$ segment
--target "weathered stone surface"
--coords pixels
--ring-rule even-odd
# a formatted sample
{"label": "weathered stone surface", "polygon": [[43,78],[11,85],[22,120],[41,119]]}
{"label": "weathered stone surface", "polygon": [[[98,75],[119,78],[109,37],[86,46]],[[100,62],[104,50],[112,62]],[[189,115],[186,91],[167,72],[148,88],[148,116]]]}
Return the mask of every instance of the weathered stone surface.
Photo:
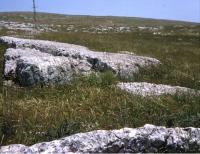
{"label": "weathered stone surface", "polygon": [[[14,38],[12,37],[1,37],[0,42],[6,43],[11,47],[16,49],[8,49],[5,55],[5,66],[4,75],[6,76],[11,75],[14,79],[22,81],[24,86],[32,85],[36,84],[40,82],[45,84],[48,83],[54,83],[58,81],[65,82],[65,80],[68,80],[75,68],[79,73],[79,71],[88,72],[94,71],[99,72],[103,71],[110,70],[116,74],[123,78],[127,78],[131,77],[136,73],[138,73],[140,68],[146,68],[159,65],[160,63],[159,61],[153,58],[138,56],[130,54],[110,53],[102,52],[98,52],[92,51],[85,47],[71,44],[46,41]],[[54,74],[53,77],[58,79],[48,80],[53,76],[49,77],[49,73],[46,73],[48,69]],[[31,80],[25,83],[27,81],[27,77]],[[56,68],[60,68],[65,71],[63,71]],[[70,67],[71,64],[74,67]]]}
{"label": "weathered stone surface", "polygon": [[62,57],[54,56],[52,55],[47,53],[43,53],[38,50],[28,48],[22,49],[15,49],[9,48],[6,52],[4,56],[5,56],[5,64],[4,73],[5,77],[9,78],[10,76],[19,82],[20,85],[25,86],[29,86],[34,85],[39,83],[43,84],[47,83],[46,84],[50,83],[51,84],[56,83],[61,84],[65,82],[70,81],[73,76],[73,75],[78,74],[76,73],[83,74],[89,72],[91,69],[91,64],[90,64],[85,60],[78,60],[68,57],[60,56]]}
{"label": "weathered stone surface", "polygon": [[138,128],[134,129],[130,128],[126,128],[118,130],[114,130],[110,131],[102,130],[94,131],[86,133],[81,133],[77,134],[57,140],[49,142],[45,142],[36,144],[29,147],[22,145],[14,145],[4,146],[0,148],[0,153],[71,153],[100,153],[104,152],[106,153],[110,152],[114,153],[123,152],[129,153],[138,152],[200,152],[200,128],[191,128],[193,127],[185,128],[172,128],[160,127],[148,124],[143,127]]}
{"label": "weathered stone surface", "polygon": [[152,96],[167,95],[184,94],[188,94],[193,95],[200,96],[200,91],[199,91],[192,89],[184,87],[176,86],[172,86],[160,84],[155,84],[143,82],[131,82],[127,83],[118,83],[117,86],[118,87],[121,89],[136,95],[147,96]]}

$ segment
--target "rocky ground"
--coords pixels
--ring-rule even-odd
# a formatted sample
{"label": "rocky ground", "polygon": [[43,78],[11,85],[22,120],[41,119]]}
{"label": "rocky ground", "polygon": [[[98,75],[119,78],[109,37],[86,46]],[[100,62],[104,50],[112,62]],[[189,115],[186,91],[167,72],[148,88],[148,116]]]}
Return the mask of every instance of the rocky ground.
{"label": "rocky ground", "polygon": [[10,30],[19,30],[27,32],[39,32],[37,33],[42,32],[53,32],[58,31],[48,25],[43,24],[37,25],[37,29],[35,29],[35,25],[31,23],[22,23],[18,22],[4,21],[0,21],[0,29],[4,28]]}
{"label": "rocky ground", "polygon": [[[105,23],[100,23],[94,24],[92,19],[92,25],[72,22],[59,22],[43,23],[37,24],[37,30],[29,17],[25,23],[25,15],[23,21],[17,20],[9,21],[7,16],[0,16],[0,30],[3,34],[22,37],[21,32],[24,38],[34,38],[33,34],[41,35],[38,39],[55,40],[60,42],[24,39],[13,37],[0,37],[0,43],[6,45],[3,70],[4,74],[4,90],[8,87],[12,90],[4,92],[6,96],[0,94],[0,105],[4,111],[3,116],[0,115],[0,137],[2,144],[7,146],[0,146],[0,153],[60,153],[64,152],[71,153],[124,152],[128,153],[137,152],[200,152],[199,108],[198,110],[200,92],[198,87],[198,52],[199,30],[197,24],[187,26],[176,23],[170,26],[159,24],[152,25],[148,24],[134,25],[127,22],[115,24],[113,19],[107,19]],[[179,67],[175,70],[168,69],[166,74],[175,73],[173,77],[167,76],[167,83],[163,80],[159,82],[150,81],[145,79],[145,74],[143,79],[137,81],[136,76],[141,77],[142,71],[149,71],[148,77],[152,73],[157,73],[155,69],[171,61],[164,62],[164,59],[177,59],[177,63],[173,63],[173,65],[181,65],[184,69],[179,72]],[[98,77],[91,76],[93,73],[98,75],[107,71],[111,71],[118,80],[111,85],[103,88],[94,82]],[[79,86],[70,88],[64,87],[56,91],[50,85],[59,85],[71,82],[76,76],[89,76],[90,80],[83,89],[85,79]],[[144,50],[143,46],[147,45],[146,53],[155,53],[158,48],[160,54],[170,53],[168,56],[155,56],[152,54],[151,57],[134,55],[137,45],[139,50]],[[29,96],[29,92],[18,92],[25,87],[32,87],[33,89],[39,85],[44,89],[46,85],[51,91],[44,91],[44,96],[41,89],[37,89],[39,97],[34,94]],[[72,124],[78,120],[85,129],[76,131],[76,127]],[[59,120],[58,129],[49,134],[49,129]],[[103,39],[111,42],[114,41],[113,46],[111,45],[101,47]],[[163,126],[145,125],[144,127],[136,128],[146,123],[153,123],[156,125],[168,125],[169,129]],[[66,122],[66,126],[63,124],[64,118],[69,117],[70,114],[73,118]],[[58,43],[61,42],[68,42],[68,38],[72,43],[85,45],[81,46],[67,43]],[[108,46],[108,51],[116,52],[118,53],[100,52],[102,48],[105,52]],[[85,132],[98,129],[108,129],[82,133],[76,132]],[[62,135],[58,137],[53,135],[58,132]],[[67,134],[59,132],[63,130],[67,129]],[[9,145],[10,143],[21,143],[25,145],[18,144]],[[179,83],[177,76],[182,76]],[[16,87],[18,94],[13,94]],[[182,57],[184,61],[178,60],[178,57]],[[115,43],[116,36],[120,41]],[[126,98],[126,95],[130,96],[130,100]],[[104,39],[109,37],[111,33],[110,40]],[[125,49],[129,51],[116,51]],[[11,99],[12,94],[17,95]],[[122,124],[116,125],[120,120]],[[123,128],[118,130],[111,130],[117,128]],[[83,46],[91,46],[89,49]],[[142,118],[146,120],[140,123]],[[124,128],[126,125],[132,128]],[[116,45],[121,43],[120,48]],[[40,142],[49,140],[51,142]],[[181,50],[180,54],[175,53]],[[140,55],[150,55],[141,53]],[[156,83],[166,83],[164,84],[154,84]],[[31,138],[29,142],[27,136]],[[48,124],[47,128],[42,129]],[[150,120],[146,122],[149,116]],[[195,58],[190,61],[191,57]],[[105,40],[102,44],[106,44]],[[151,48],[154,44],[155,48]],[[182,86],[174,86],[178,84]],[[73,112],[69,112],[72,108]],[[52,113],[52,117],[48,116]],[[99,119],[103,116],[103,120]],[[45,117],[45,120],[40,120]],[[62,113],[58,114],[54,112]]]}
{"label": "rocky ground", "polygon": [[0,29],[4,29],[11,30],[15,31],[18,30],[30,33],[54,32],[70,32],[81,33],[79,32],[88,33],[95,33],[99,34],[104,33],[124,33],[139,32],[143,32],[150,33],[153,35],[162,35],[160,36],[174,35],[177,33],[187,33],[198,36],[199,34],[198,30],[192,30],[194,31],[189,30],[183,26],[179,25],[176,25],[168,29],[166,28],[168,27],[161,26],[155,25],[157,26],[146,26],[148,25],[140,26],[136,26],[120,24],[114,25],[116,24],[106,25],[95,25],[91,26],[85,25],[86,26],[74,24],[49,24],[42,24],[40,23],[36,24],[36,25],[30,22],[5,21],[0,19]]}
{"label": "rocky ground", "polygon": [[66,25],[52,24],[46,25],[48,24],[40,24],[36,25],[37,27],[37,29],[35,29],[35,25],[32,23],[15,22],[11,21],[6,21],[0,20],[0,29],[3,28],[5,28],[9,30],[20,30],[30,32],[51,32],[64,31],[62,30],[69,32],[78,32],[97,33],[106,33],[111,32],[120,33],[137,31],[147,31],[151,32],[155,35],[157,34],[161,34],[161,32],[160,31],[164,28],[161,26],[157,27],[145,26],[139,26],[135,27],[131,26],[119,26],[121,25],[115,26],[116,25],[110,26],[100,25],[88,27],[79,27],[76,25],[72,24]]}

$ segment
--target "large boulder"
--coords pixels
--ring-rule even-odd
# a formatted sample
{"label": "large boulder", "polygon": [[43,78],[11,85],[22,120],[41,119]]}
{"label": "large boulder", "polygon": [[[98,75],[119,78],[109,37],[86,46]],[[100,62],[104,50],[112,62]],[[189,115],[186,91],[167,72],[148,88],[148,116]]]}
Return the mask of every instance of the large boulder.
{"label": "large boulder", "polygon": [[147,96],[152,96],[169,95],[185,95],[196,96],[200,96],[200,91],[184,87],[177,86],[173,86],[160,84],[155,84],[144,82],[129,82],[125,83],[121,82],[122,83],[118,83],[117,86],[118,87],[121,89],[133,94],[142,96],[146,97]]}
{"label": "large boulder", "polygon": [[[32,85],[39,83],[54,83],[58,81],[62,83],[70,79],[75,69],[77,73],[90,73],[91,71],[100,72],[109,70],[117,75],[122,78],[129,78],[134,76],[134,74],[138,73],[141,68],[146,69],[159,65],[160,61],[156,59],[142,56],[138,56],[131,54],[112,53],[92,51],[85,47],[66,43],[61,43],[49,41],[22,39],[10,37],[1,37],[0,42],[5,43],[13,49],[8,49],[5,55],[5,66],[4,73],[5,77],[10,77],[15,79],[15,81],[20,81],[21,84],[25,86]],[[46,73],[48,69],[52,73]],[[53,74],[51,77],[48,75]],[[24,82],[28,81],[28,83]]]}
{"label": "large boulder", "polygon": [[0,149],[0,153],[118,153],[122,153],[151,152],[151,153],[158,152],[200,152],[200,128],[191,128],[193,127],[185,128],[172,128],[160,127],[148,124],[143,127],[138,128],[134,129],[130,128],[126,128],[118,130],[113,130],[109,131],[103,130],[94,131],[86,133],[80,133],[67,137],[57,140],[49,142],[45,142],[36,144],[29,147],[24,145],[14,145],[2,146]]}
{"label": "large boulder", "polygon": [[82,74],[90,72],[91,68],[91,64],[89,63],[85,60],[79,60],[68,57],[60,56],[61,57],[51,55],[47,53],[43,53],[38,50],[28,48],[24,49],[18,49],[8,48],[4,56],[5,58],[4,70],[4,74],[6,78],[12,78],[16,81],[22,86],[31,86],[37,84],[55,84],[53,83],[61,84],[65,83],[69,81],[73,78],[74,75],[78,74]]}

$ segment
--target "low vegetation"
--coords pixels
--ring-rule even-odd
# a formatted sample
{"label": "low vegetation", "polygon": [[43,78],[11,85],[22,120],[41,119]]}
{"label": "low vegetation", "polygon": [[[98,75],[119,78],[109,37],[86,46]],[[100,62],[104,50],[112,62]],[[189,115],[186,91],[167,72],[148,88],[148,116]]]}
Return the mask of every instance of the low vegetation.
{"label": "low vegetation", "polygon": [[[79,132],[84,132],[99,129],[115,129],[125,127],[140,127],[147,123],[158,125],[164,125],[170,127],[178,126],[183,127],[191,126],[196,127],[200,127],[200,98],[191,97],[186,95],[181,97],[177,96],[165,96],[144,98],[127,93],[116,88],[113,84],[119,81],[111,72],[105,72],[99,75],[93,74],[87,77],[77,77],[71,84],[62,86],[48,87],[21,88],[16,86],[12,87],[1,86],[0,101],[0,138],[0,144],[3,145],[14,143],[19,143],[28,145],[42,141],[47,141]],[[134,81],[141,81],[166,84],[183,86],[200,90],[200,36],[177,34],[167,36],[157,35],[146,32],[116,33],[103,34],[81,33],[53,32],[50,33],[42,33],[33,35],[35,39],[40,39],[57,41],[83,45],[93,50],[110,52],[123,51],[128,51],[140,55],[150,56],[159,59],[164,65],[160,68],[156,68],[150,71],[146,70],[142,70],[140,74],[129,80]],[[5,29],[1,29],[0,35],[17,35],[22,37],[26,37],[23,32],[15,32],[15,34]],[[0,51],[1,73],[3,70],[3,55],[7,46],[0,45]],[[2,75],[0,81],[3,82]]]}

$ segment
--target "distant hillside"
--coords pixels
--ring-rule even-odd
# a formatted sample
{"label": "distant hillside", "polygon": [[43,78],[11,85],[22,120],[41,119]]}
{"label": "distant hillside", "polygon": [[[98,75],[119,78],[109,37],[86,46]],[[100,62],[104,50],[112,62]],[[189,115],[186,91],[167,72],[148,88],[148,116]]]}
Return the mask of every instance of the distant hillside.
{"label": "distant hillside", "polygon": [[[111,26],[115,25],[140,26],[157,26],[155,25],[163,26],[182,25],[200,25],[199,23],[188,22],[178,21],[167,20],[149,19],[145,18],[129,17],[124,17],[104,16],[92,16],[72,15],[67,15],[48,13],[38,13],[37,16],[39,23],[46,24],[63,24],[92,25],[102,25]],[[32,22],[32,13],[30,12],[1,12],[0,15],[0,20],[9,21],[28,22]]]}

